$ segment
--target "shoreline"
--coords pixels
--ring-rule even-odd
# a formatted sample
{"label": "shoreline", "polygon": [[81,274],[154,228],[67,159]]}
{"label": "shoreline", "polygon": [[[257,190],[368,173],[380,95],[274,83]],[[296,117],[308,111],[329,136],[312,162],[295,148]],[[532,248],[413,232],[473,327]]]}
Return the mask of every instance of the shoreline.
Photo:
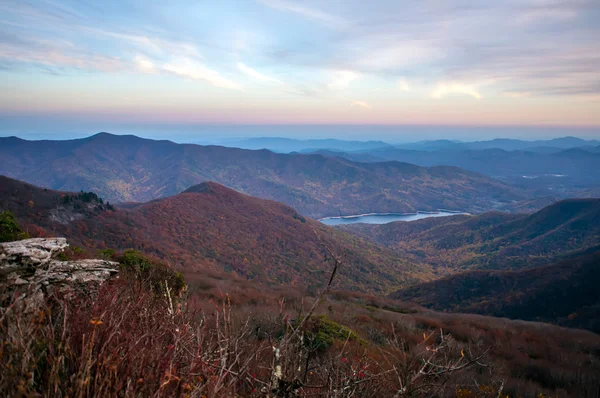
{"label": "shoreline", "polygon": [[469,215],[471,214],[463,211],[455,210],[439,209],[436,211],[419,211],[415,212],[403,213],[396,212],[384,213],[369,213],[352,215],[340,216],[330,216],[317,219],[317,221],[329,220],[334,219],[351,219],[369,216],[406,216],[422,214],[431,214],[431,215],[443,213],[460,214]]}

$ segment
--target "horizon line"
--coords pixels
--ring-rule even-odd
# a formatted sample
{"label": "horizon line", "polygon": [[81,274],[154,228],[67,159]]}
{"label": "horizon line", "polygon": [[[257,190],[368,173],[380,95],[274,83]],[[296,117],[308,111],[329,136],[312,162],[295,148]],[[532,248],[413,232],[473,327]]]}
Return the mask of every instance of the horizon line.
{"label": "horizon line", "polygon": [[[344,139],[336,137],[304,138],[292,137],[280,135],[278,136],[253,136],[225,137],[224,141],[217,144],[212,144],[189,142],[178,142],[167,138],[147,137],[130,133],[125,133],[121,134],[105,131],[98,132],[84,135],[80,137],[47,139],[45,138],[38,139],[24,138],[18,135],[0,135],[0,139],[15,138],[26,141],[34,142],[37,141],[65,141],[86,139],[103,134],[118,137],[124,137],[129,136],[147,140],[158,141],[166,141],[178,144],[189,144],[205,146],[209,146],[213,145],[220,146],[228,146],[224,143],[234,140],[259,139],[285,139],[301,141],[333,140],[351,142],[361,142],[366,143],[379,141],[388,144],[399,144],[386,139],[371,139],[367,140],[353,139]],[[511,140],[528,142],[545,141],[549,141],[557,139],[572,138],[579,139],[585,141],[600,141],[600,136],[597,139],[593,138],[580,137],[572,135],[566,135],[552,138],[538,138],[534,139],[518,138],[512,138],[500,136],[485,139],[468,141],[459,139],[447,138],[437,138],[407,141],[402,143],[406,144],[423,142],[446,141],[455,141],[462,144],[480,142],[485,142],[497,140]]]}

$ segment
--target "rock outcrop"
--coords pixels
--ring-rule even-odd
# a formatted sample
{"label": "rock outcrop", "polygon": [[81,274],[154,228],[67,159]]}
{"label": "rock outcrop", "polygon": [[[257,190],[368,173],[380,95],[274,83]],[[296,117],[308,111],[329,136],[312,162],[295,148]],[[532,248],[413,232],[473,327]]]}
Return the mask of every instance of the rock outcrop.
{"label": "rock outcrop", "polygon": [[23,302],[26,308],[32,308],[39,307],[47,295],[59,293],[67,296],[76,292],[87,294],[93,293],[103,282],[118,275],[118,263],[96,259],[90,259],[71,261],[60,261],[54,257],[68,246],[65,238],[36,238],[10,242],[0,243],[0,301],[2,306],[8,302],[16,302],[11,297],[17,296],[17,301]]}

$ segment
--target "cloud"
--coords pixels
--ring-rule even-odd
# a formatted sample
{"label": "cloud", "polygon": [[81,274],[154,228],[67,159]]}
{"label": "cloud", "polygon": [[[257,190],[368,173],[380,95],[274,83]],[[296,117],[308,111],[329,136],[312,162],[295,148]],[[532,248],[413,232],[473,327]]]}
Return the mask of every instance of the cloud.
{"label": "cloud", "polygon": [[191,58],[202,58],[196,45],[189,42],[183,41],[171,40],[139,34],[122,33],[98,28],[79,27],[76,29],[83,33],[95,36],[103,36],[115,39],[120,43],[125,44],[142,52],[156,56],[182,57]]}
{"label": "cloud", "polygon": [[220,75],[220,73],[205,66],[197,62],[187,58],[183,58],[164,65],[163,70],[178,76],[191,79],[204,81],[216,87],[237,90],[241,90],[241,86],[234,82]]}
{"label": "cloud", "polygon": [[375,35],[371,37],[367,36],[355,49],[355,62],[360,69],[378,72],[385,71],[392,71],[434,61],[443,58],[445,50],[432,43],[423,40],[415,41],[403,41],[395,37],[395,32],[390,35]]}
{"label": "cloud", "polygon": [[235,82],[224,77],[217,71],[209,68],[197,61],[187,58],[176,58],[160,67],[157,62],[139,54],[133,59],[138,70],[143,73],[152,74],[172,74],[183,78],[203,81],[216,87],[235,90],[241,90],[241,86]]}
{"label": "cloud", "polygon": [[481,94],[478,92],[474,86],[460,83],[440,83],[431,94],[431,98],[440,99],[451,94],[464,94],[472,97],[478,100],[482,98]]}
{"label": "cloud", "polygon": [[504,95],[511,98],[523,98],[528,97],[532,94],[529,92],[510,91],[506,91],[505,90]]}
{"label": "cloud", "polygon": [[306,18],[314,20],[334,28],[343,28],[348,26],[348,22],[342,18],[322,11],[314,8],[310,8],[299,4],[292,3],[291,1],[279,0],[258,0],[258,2],[264,5],[277,10],[296,14]]}
{"label": "cloud", "polygon": [[159,62],[151,60],[143,55],[139,54],[134,57],[134,62],[138,70],[144,73],[168,73],[185,78],[190,79],[203,81],[216,87],[220,88],[236,90],[240,90],[243,88],[237,83],[224,77],[217,71],[209,68],[202,61],[202,57],[197,47],[190,43],[182,41],[175,41],[139,35],[123,34],[93,29],[94,32],[119,39],[129,43],[135,47],[143,51],[152,53],[156,57],[168,60],[161,66],[157,66]]}
{"label": "cloud", "polygon": [[411,90],[406,79],[402,78],[397,83],[399,89],[406,92],[410,92]]}
{"label": "cloud", "polygon": [[571,20],[578,16],[578,10],[567,5],[554,5],[552,6],[546,5],[541,6],[529,9],[517,17],[517,22],[521,24],[546,23],[549,21],[556,22]]}
{"label": "cloud", "polygon": [[351,71],[335,71],[334,74],[333,79],[329,82],[328,87],[335,90],[347,88],[351,82],[359,78],[361,74]]}
{"label": "cloud", "polygon": [[[164,40],[156,40],[141,36],[106,33],[107,36],[123,39],[153,53],[163,55],[168,61],[157,61],[139,53],[128,61],[115,57],[110,57],[85,50],[68,41],[62,40],[50,40],[3,34],[0,30],[0,63],[7,69],[21,69],[24,64],[39,68],[48,73],[57,74],[72,69],[106,72],[114,72],[133,69],[146,74],[171,73],[181,77],[204,81],[216,87],[228,89],[241,90],[240,85],[222,76],[216,71],[209,68],[200,62],[201,58],[196,48],[186,43],[169,42]],[[196,57],[181,57],[180,54],[190,54]]]}
{"label": "cloud", "polygon": [[236,64],[239,71],[255,79],[263,81],[276,83],[282,85],[285,83],[275,78],[264,75],[254,69],[249,67],[243,63],[240,62]]}
{"label": "cloud", "polygon": [[120,58],[91,53],[83,49],[77,47],[68,42],[64,42],[58,41],[54,42],[47,40],[27,38],[23,38],[22,42],[0,41],[0,59],[7,65],[12,65],[12,69],[19,69],[25,64],[40,68],[46,71],[54,73],[62,69],[77,69],[91,71],[112,72],[122,70],[126,68],[125,64]]}
{"label": "cloud", "polygon": [[470,66],[458,68],[454,71],[453,80],[460,81],[471,81],[474,76],[484,76],[502,81],[505,91],[516,92],[528,92],[536,96],[572,96],[587,95],[600,92],[600,48],[597,44],[572,42],[569,48],[562,48],[561,38],[556,38],[553,43],[543,44],[539,43],[534,47],[517,51],[512,48],[497,47],[481,48],[472,51],[471,56],[466,58],[464,62],[471,62]]}
{"label": "cloud", "polygon": [[[62,74],[78,69],[97,72],[131,70],[141,73],[171,73],[188,78],[198,78],[210,84],[230,89],[240,85],[235,81],[238,70],[254,80],[277,83],[278,66],[286,69],[286,92],[327,98],[330,89],[343,90],[365,75],[365,88],[379,79],[400,92],[410,90],[416,92],[428,81],[433,83],[428,93],[436,99],[455,94],[478,98],[492,96],[473,83],[488,78],[503,82],[493,95],[521,98],[527,93],[536,98],[543,96],[568,97],[600,95],[600,26],[597,22],[600,15],[600,2],[596,0],[517,0],[506,2],[478,2],[443,0],[434,3],[383,1],[373,4],[360,0],[328,1],[314,0],[257,0],[244,5],[248,12],[231,15],[231,7],[200,2],[184,9],[179,1],[165,5],[148,4],[141,8],[123,1],[113,7],[90,6],[85,2],[0,0],[0,67],[27,72],[31,68]],[[249,60],[249,52],[256,59],[273,61],[263,73],[241,63],[230,76],[214,65],[236,65],[237,60]],[[345,71],[324,81],[318,79],[317,74],[334,70]],[[187,69],[183,59],[191,60],[196,72]]]}
{"label": "cloud", "polygon": [[[332,35],[317,34],[310,38],[314,45],[297,47],[297,40],[289,43],[282,41],[277,51],[286,57],[273,57],[274,61],[290,64],[299,68],[312,68],[350,70],[367,75],[375,75],[393,81],[407,75],[416,80],[470,82],[474,79],[490,78],[506,81],[505,90],[530,92],[534,95],[579,95],[578,91],[585,95],[600,82],[600,41],[594,39],[600,35],[600,25],[596,22],[600,13],[600,2],[593,0],[518,0],[507,2],[470,2],[439,1],[434,8],[418,3],[384,2],[375,6],[358,0],[350,0],[343,2],[323,2],[307,0],[299,3],[305,8],[319,3],[323,9],[351,22],[345,30]],[[476,86],[468,95],[474,97],[486,95]]]}
{"label": "cloud", "polygon": [[152,61],[142,55],[137,55],[135,56],[134,61],[140,71],[144,73],[156,73],[156,70],[154,65]]}
{"label": "cloud", "polygon": [[367,109],[372,109],[372,106],[366,102],[364,101],[352,101],[349,105],[354,107],[356,106]]}

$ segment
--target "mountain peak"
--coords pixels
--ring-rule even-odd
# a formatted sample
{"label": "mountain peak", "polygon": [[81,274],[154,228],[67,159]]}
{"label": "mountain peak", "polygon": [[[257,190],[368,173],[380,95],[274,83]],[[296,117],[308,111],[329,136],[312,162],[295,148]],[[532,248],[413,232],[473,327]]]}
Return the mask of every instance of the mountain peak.
{"label": "mountain peak", "polygon": [[114,134],[106,132],[100,132],[98,133],[93,135],[89,137],[87,137],[87,140],[94,141],[101,140],[105,140],[110,141],[127,139],[128,140],[137,140],[141,141],[145,139],[144,138],[129,134],[124,135]]}
{"label": "mountain peak", "polygon": [[194,185],[190,187],[181,193],[205,193],[218,194],[238,192],[234,190],[225,186],[212,181],[206,181],[199,184]]}

